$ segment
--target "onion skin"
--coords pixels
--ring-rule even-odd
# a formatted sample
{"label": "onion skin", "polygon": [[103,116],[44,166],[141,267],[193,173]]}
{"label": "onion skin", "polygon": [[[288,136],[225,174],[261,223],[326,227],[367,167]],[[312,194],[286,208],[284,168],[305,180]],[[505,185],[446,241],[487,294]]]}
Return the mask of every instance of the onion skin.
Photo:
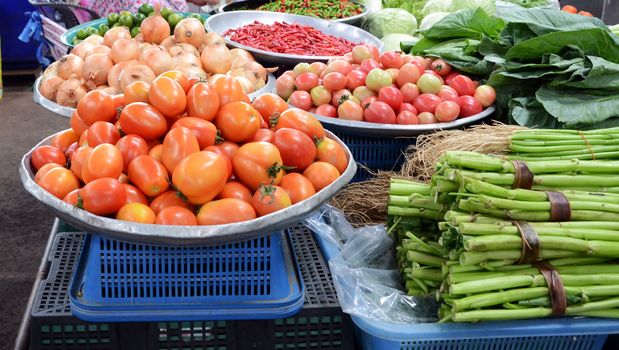
{"label": "onion skin", "polygon": [[115,64],[126,61],[137,60],[140,54],[137,43],[130,39],[120,39],[113,43],[111,50],[111,58]]}
{"label": "onion skin", "polygon": [[77,106],[77,102],[87,93],[79,80],[75,78],[72,78],[67,80],[59,86],[56,96],[56,102],[61,105],[74,108]]}
{"label": "onion skin", "polygon": [[159,11],[159,7],[156,7],[154,16],[150,16],[143,20],[140,26],[140,32],[144,41],[155,44],[159,44],[168,37],[170,36],[170,27],[167,21],[161,16]]}
{"label": "onion skin", "polygon": [[197,77],[202,81],[206,81],[207,77],[208,77],[206,72],[200,67],[202,66],[185,65],[181,65],[174,68],[177,70],[181,71],[188,78]]}
{"label": "onion skin", "polygon": [[231,61],[231,70],[242,67],[246,64],[250,62],[255,61],[255,59],[251,53],[243,49],[234,48],[236,49],[230,49]]}
{"label": "onion skin", "polygon": [[58,61],[51,63],[44,71],[42,75],[42,80],[44,80],[49,77],[58,75]]}
{"label": "onion skin", "polygon": [[95,45],[103,45],[104,43],[104,38],[101,36],[97,34],[93,35],[91,35],[86,38],[83,42],[86,42]]}
{"label": "onion skin", "polygon": [[225,73],[229,71],[231,67],[231,61],[230,50],[225,46],[215,45],[217,46],[210,46],[204,49],[201,54],[200,58],[204,69],[208,73],[215,73],[213,74],[221,73]]}
{"label": "onion skin", "polygon": [[154,73],[150,67],[139,63],[130,66],[124,69],[120,76],[120,88],[123,92],[130,83],[137,81],[142,81],[151,84],[156,77]]}
{"label": "onion skin", "polygon": [[84,62],[82,73],[82,77],[87,81],[92,81],[96,85],[101,85],[107,83],[107,76],[109,72],[113,66],[113,62],[110,56],[106,54],[99,53],[88,56]]}
{"label": "onion skin", "polygon": [[175,46],[176,42],[175,41],[174,36],[169,36],[160,43],[160,45],[169,50],[171,47]]}
{"label": "onion skin", "polygon": [[200,56],[198,49],[191,45],[186,43],[180,43],[168,48],[168,51],[173,58],[183,55],[187,53],[194,55],[194,56],[199,58]]}
{"label": "onion skin", "polygon": [[205,42],[206,38],[206,32],[203,25],[201,21],[195,18],[185,18],[178,23],[175,28],[174,33],[174,38],[177,43],[185,43],[190,44],[196,48],[198,48]]}
{"label": "onion skin", "polygon": [[111,49],[108,47],[104,45],[95,45],[92,49],[87,57],[94,54],[99,53],[101,53],[109,55],[111,54]]}
{"label": "onion skin", "polygon": [[174,65],[174,62],[167,50],[160,46],[152,46],[154,47],[144,50],[141,55],[139,59],[140,63],[144,64],[150,67],[156,75],[160,75],[160,74],[172,69]]}
{"label": "onion skin", "polygon": [[71,53],[80,57],[84,60],[89,54],[90,56],[92,49],[96,46],[92,44],[84,41],[75,46],[71,51]]}
{"label": "onion skin", "polygon": [[107,78],[107,82],[110,87],[120,88],[120,78],[123,71],[128,67],[135,64],[140,63],[136,60],[132,60],[130,61],[125,61],[117,64],[112,67],[108,74]]}
{"label": "onion skin", "polygon": [[202,69],[202,64],[200,58],[193,55],[193,54],[189,53],[185,53],[185,54],[180,55],[173,58],[173,64],[175,67],[182,66],[192,66],[197,67]]}
{"label": "onion skin", "polygon": [[56,95],[59,88],[66,80],[56,76],[50,76],[49,78],[43,79],[39,88],[41,95],[49,100],[54,101],[56,100]]}
{"label": "onion skin", "polygon": [[213,32],[207,32],[205,36],[205,43],[206,47],[211,46],[226,46],[224,39],[224,38],[217,34]]}
{"label": "onion skin", "polygon": [[129,31],[125,26],[121,26],[111,28],[105,33],[104,37],[103,44],[111,48],[114,43],[118,40],[123,39],[132,39],[131,35]]}
{"label": "onion skin", "polygon": [[63,79],[69,79],[70,76],[74,74],[79,74],[82,70],[84,62],[79,56],[73,54],[69,54],[64,56],[58,61],[57,72],[58,76]]}

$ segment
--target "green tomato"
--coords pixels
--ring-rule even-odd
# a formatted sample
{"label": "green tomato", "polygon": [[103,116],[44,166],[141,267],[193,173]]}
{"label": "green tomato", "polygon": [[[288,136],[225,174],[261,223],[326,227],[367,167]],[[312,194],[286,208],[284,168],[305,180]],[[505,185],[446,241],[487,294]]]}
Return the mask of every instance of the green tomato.
{"label": "green tomato", "polygon": [[160,10],[160,12],[161,16],[165,19],[167,20],[167,19],[170,15],[174,13],[170,8],[164,7]]}
{"label": "green tomato", "polygon": [[133,25],[133,19],[131,15],[128,15],[124,14],[120,16],[119,21],[120,24],[127,27],[127,28],[131,28]]}
{"label": "green tomato", "polygon": [[99,27],[98,31],[99,35],[103,36],[109,29],[109,26],[105,24],[103,24]]}
{"label": "green tomato", "polygon": [[176,13],[172,13],[167,19],[168,22],[172,30],[175,27],[180,21],[184,19],[182,15]]}
{"label": "green tomato", "polygon": [[112,27],[116,27],[123,26],[118,22],[117,22],[113,24]]}
{"label": "green tomato", "polygon": [[196,13],[193,13],[189,15],[188,14],[187,18],[195,18],[199,20],[203,23],[205,22],[205,18],[202,16]]}
{"label": "green tomato", "polygon": [[142,13],[138,13],[133,16],[133,25],[136,26],[140,26],[142,22],[146,17],[146,15]]}
{"label": "green tomato", "polygon": [[114,24],[118,22],[120,16],[116,13],[112,13],[108,15],[107,20],[109,26],[113,26]]}
{"label": "green tomato", "polygon": [[423,73],[416,83],[421,93],[428,93],[437,94],[440,89],[442,85],[441,79],[435,75],[430,73]]}
{"label": "green tomato", "polygon": [[124,16],[122,15],[128,16],[126,15],[131,16],[132,16],[132,13],[129,11],[121,11],[120,13],[119,11],[119,16]]}
{"label": "green tomato", "polygon": [[378,92],[382,88],[388,86],[392,84],[392,78],[391,74],[383,70],[378,68],[373,68],[368,74],[365,81],[368,88],[374,92]]}
{"label": "green tomato", "polygon": [[130,33],[132,37],[133,38],[134,38],[138,35],[140,34],[140,29],[139,27],[135,27],[131,29]]}
{"label": "green tomato", "polygon": [[89,36],[92,35],[98,34],[98,28],[93,27],[89,27],[88,29],[87,27],[88,34]]}
{"label": "green tomato", "polygon": [[78,39],[77,37],[74,37],[72,43],[74,45],[76,45],[83,41],[82,39]]}
{"label": "green tomato", "polygon": [[154,10],[153,6],[147,3],[144,3],[139,7],[138,12],[144,15],[145,16],[147,16],[154,11]]}
{"label": "green tomato", "polygon": [[82,39],[82,40],[88,37],[89,35],[89,33],[87,29],[81,29],[77,31],[76,36],[77,39]]}

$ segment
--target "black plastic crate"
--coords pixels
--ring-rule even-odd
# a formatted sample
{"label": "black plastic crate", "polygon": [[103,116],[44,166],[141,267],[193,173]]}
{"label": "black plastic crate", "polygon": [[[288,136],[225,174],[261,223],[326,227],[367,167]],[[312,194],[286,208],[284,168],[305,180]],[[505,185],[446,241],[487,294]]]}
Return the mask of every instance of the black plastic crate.
{"label": "black plastic crate", "polygon": [[[57,232],[49,259],[49,271],[46,279],[42,281],[33,306],[30,334],[30,349],[62,350],[85,349],[99,350],[116,349],[234,350],[249,349],[353,349],[353,330],[350,317],[341,312],[328,267],[311,232],[300,224],[288,229],[289,236],[306,289],[304,308],[293,317],[273,320],[168,322],[134,323],[90,323],[72,317],[67,290],[86,235],[80,232]],[[72,229],[61,225],[59,229],[68,231]]]}

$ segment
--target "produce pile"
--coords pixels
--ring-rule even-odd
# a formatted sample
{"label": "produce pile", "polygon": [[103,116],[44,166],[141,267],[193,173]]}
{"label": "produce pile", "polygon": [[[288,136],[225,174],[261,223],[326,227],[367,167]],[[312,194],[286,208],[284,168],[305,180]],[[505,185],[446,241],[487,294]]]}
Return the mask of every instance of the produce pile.
{"label": "produce pile", "polygon": [[74,107],[88,91],[100,90],[112,95],[126,93],[128,89],[146,89],[158,75],[170,70],[178,70],[189,79],[198,80],[212,80],[223,74],[233,77],[242,87],[245,93],[251,93],[263,87],[266,83],[268,70],[256,61],[250,53],[241,49],[228,49],[222,37],[214,33],[206,33],[202,22],[195,18],[182,19],[175,27],[173,36],[170,36],[170,24],[157,13],[141,22],[142,33],[133,39],[128,29],[123,26],[112,27],[103,35],[91,35],[72,49],[71,53],[50,65],[44,72],[39,90],[42,96],[63,106]]}
{"label": "produce pile", "polygon": [[257,10],[264,11],[279,12],[310,16],[325,19],[338,19],[350,17],[357,15],[363,12],[363,7],[359,4],[349,0],[338,0],[335,5],[333,1],[327,0],[274,0],[258,7]]}
{"label": "produce pile", "polygon": [[351,53],[330,61],[327,65],[323,63],[300,63],[277,79],[276,86],[276,93],[294,106],[321,116],[357,121],[388,124],[430,124],[451,121],[476,115],[495,102],[495,93],[492,87],[485,85],[480,86],[467,76],[452,70],[450,65],[441,59],[434,60],[393,51],[387,51],[380,54],[376,47],[369,45],[358,45],[353,48]]}
{"label": "produce pile", "polygon": [[309,113],[289,106],[275,94],[263,94],[251,102],[236,79],[222,75],[210,84],[192,81],[180,71],[171,71],[161,75],[139,90],[128,89],[124,95],[111,96],[100,90],[90,91],[79,102],[70,122],[71,128],[56,135],[50,144],[36,148],[31,155],[31,163],[36,174],[34,179],[37,184],[55,197],[92,214],[115,217],[120,220],[150,224],[175,225],[214,225],[241,222],[272,213],[303,201],[331,184],[347,169],[349,161],[346,151],[338,142],[327,137],[321,124]]}

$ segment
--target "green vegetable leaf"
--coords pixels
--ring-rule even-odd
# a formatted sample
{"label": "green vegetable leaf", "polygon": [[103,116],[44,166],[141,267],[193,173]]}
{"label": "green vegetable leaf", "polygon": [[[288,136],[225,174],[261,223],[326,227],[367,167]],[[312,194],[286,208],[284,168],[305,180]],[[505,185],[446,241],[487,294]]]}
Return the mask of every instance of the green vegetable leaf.
{"label": "green vegetable leaf", "polygon": [[519,25],[523,24],[538,36],[559,31],[575,31],[598,28],[605,29],[607,28],[603,21],[594,17],[589,17],[571,14],[563,11],[559,11],[552,9],[536,9],[532,10],[522,9],[516,9],[504,12],[500,17],[507,22],[506,28],[512,26],[522,27]]}
{"label": "green vegetable leaf", "polygon": [[505,24],[503,20],[489,15],[481,8],[459,11],[449,15],[440,20],[429,29],[422,31],[423,35],[430,39],[468,38],[481,39],[483,34],[493,38],[497,37]]}
{"label": "green vegetable leaf", "polygon": [[589,125],[601,122],[610,118],[619,116],[619,94],[610,94],[603,90],[588,90],[584,91],[579,89],[556,89],[543,86],[536,92],[536,98],[550,114],[556,117],[558,121],[565,123],[566,127],[579,127],[585,125]]}
{"label": "green vegetable leaf", "polygon": [[509,104],[510,116],[517,124],[532,128],[556,128],[560,126],[556,118],[549,114],[533,96],[527,97],[513,98]]}
{"label": "green vegetable leaf", "polygon": [[559,86],[583,89],[604,89],[608,91],[614,91],[619,92],[619,64],[613,63],[599,57],[593,56],[587,56],[587,66],[590,67],[584,79],[575,81],[574,80],[575,75],[568,82],[557,82],[552,85]]}

